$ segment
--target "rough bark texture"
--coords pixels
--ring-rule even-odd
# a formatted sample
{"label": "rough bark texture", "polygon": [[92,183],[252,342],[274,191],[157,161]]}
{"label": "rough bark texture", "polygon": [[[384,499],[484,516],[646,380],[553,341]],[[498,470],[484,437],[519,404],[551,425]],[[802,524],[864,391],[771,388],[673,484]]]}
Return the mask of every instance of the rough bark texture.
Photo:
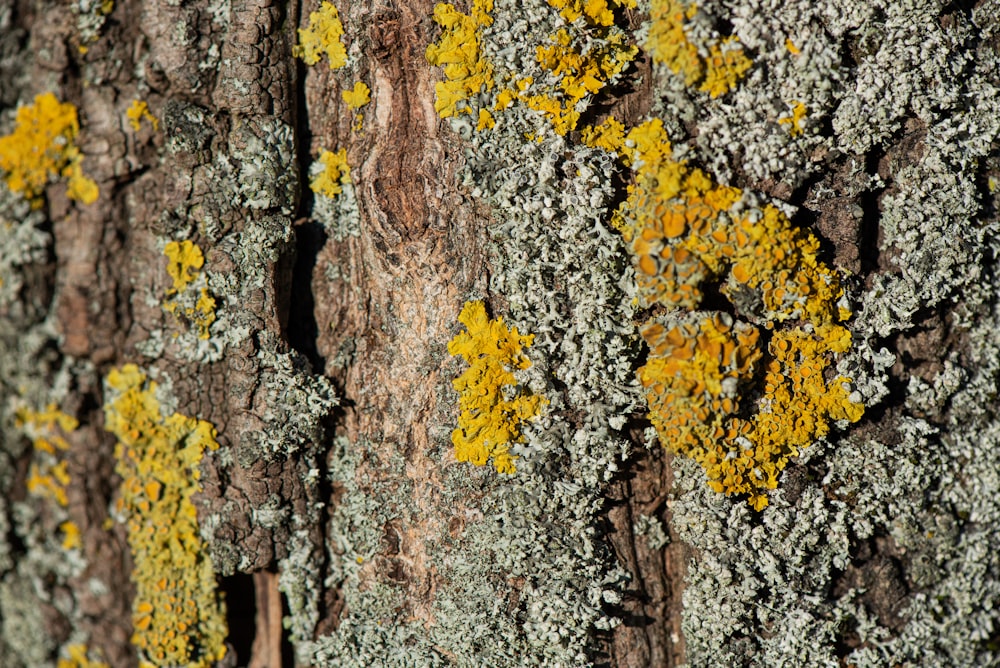
{"label": "rough bark texture", "polygon": [[[138,646],[147,589],[174,585],[144,579],[123,499],[167,496],[132,480],[122,459],[143,457],[116,442],[149,427],[135,422],[117,435],[114,372],[136,364],[164,424],[179,416],[208,422],[218,434],[191,470],[159,472],[164,488],[196,489],[197,551],[229,605],[226,656],[216,662],[199,627],[179,629],[191,642],[188,665],[310,666],[1000,666],[1000,415],[995,404],[1000,373],[1000,218],[1000,3],[711,0],[697,4],[611,2],[608,22],[569,2],[496,0],[457,7],[470,22],[461,53],[491,67],[492,84],[476,87],[449,113],[438,82],[462,79],[427,50],[456,35],[434,0],[337,2],[347,64],[309,63],[298,50],[322,6],[264,0],[0,1],[0,137],[15,136],[19,112],[48,92],[77,109],[82,171],[100,190],[92,204],[76,199],[63,174],[52,173],[41,197],[22,192],[0,171],[0,666],[170,665]],[[852,311],[848,351],[823,353],[825,382],[845,377],[866,415],[853,425],[842,419],[790,462],[762,511],[708,488],[702,468],[658,444],[635,373],[649,355],[639,327],[708,313],[752,320],[767,342],[790,323],[759,316],[761,296],[734,292],[728,275],[706,279],[704,300],[690,312],[639,301],[640,261],[619,232],[644,164],[633,145],[601,148],[584,131],[610,117],[633,129],[660,118],[677,161],[741,192],[739,212],[779,208],[795,228],[819,238],[819,261],[836,271]],[[542,413],[519,425],[514,475],[455,458],[456,378],[469,365],[447,352],[464,303],[475,301],[534,339],[506,395],[543,396]],[[739,50],[750,65],[716,92],[653,45],[669,23],[673,44],[701,63]],[[331,193],[314,186],[324,154],[343,149],[350,172]],[[745,413],[771,405],[760,371],[740,383]],[[167,258],[192,244],[204,258],[171,277]],[[560,131],[552,100],[580,116]],[[357,82],[370,87],[370,102],[348,105]],[[561,67],[544,65],[544,51],[558,44]],[[193,425],[171,447],[194,442]],[[129,113],[145,101],[153,117]],[[571,78],[589,66],[585,85]]]}

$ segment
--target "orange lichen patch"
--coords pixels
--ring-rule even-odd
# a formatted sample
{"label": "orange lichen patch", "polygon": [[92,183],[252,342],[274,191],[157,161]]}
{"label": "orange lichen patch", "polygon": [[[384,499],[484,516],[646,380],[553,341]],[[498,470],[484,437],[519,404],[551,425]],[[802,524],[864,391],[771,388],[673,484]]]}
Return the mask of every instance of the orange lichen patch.
{"label": "orange lichen patch", "polygon": [[[676,0],[652,0],[650,9],[651,25],[645,46],[650,52],[655,62],[664,64],[676,74],[683,76],[686,86],[698,85],[699,89],[714,98],[731,90],[751,66],[752,62],[745,55],[737,38],[731,37],[701,45],[690,42],[683,25],[697,14],[697,7],[694,3],[687,5]],[[704,58],[699,54],[702,49],[708,51],[708,57]]]}
{"label": "orange lichen patch", "polygon": [[163,304],[164,310],[179,318],[183,318],[197,326],[199,338],[206,340],[210,338],[210,328],[217,318],[214,310],[216,302],[200,278],[205,256],[200,248],[188,239],[180,242],[170,242],[165,246],[164,253],[168,260],[167,271],[173,281],[172,287],[168,289],[166,295],[167,299]]}
{"label": "orange lichen patch", "polygon": [[435,84],[436,97],[435,109],[442,119],[473,111],[467,100],[474,96],[493,89],[493,65],[481,57],[479,32],[481,27],[492,24],[493,0],[473,0],[469,15],[462,14],[451,3],[438,3],[434,10],[434,21],[444,29],[438,41],[429,45],[425,54],[428,64],[443,67],[445,80]]}
{"label": "orange lichen patch", "polygon": [[[739,189],[714,183],[703,171],[673,158],[661,123],[655,119],[630,130],[616,151],[635,167],[636,181],[629,189],[628,198],[619,213],[620,225],[636,265],[640,304],[647,306],[660,303],[695,309],[702,301],[702,284],[710,280],[722,282],[720,289],[725,296],[753,293],[763,306],[759,319],[780,322],[805,319],[817,327],[845,319],[837,305],[843,294],[837,275],[819,260],[819,242],[813,235],[794,226],[782,212],[771,204],[744,213],[733,208],[744,196]],[[614,142],[616,135],[599,129],[600,141]]]}
{"label": "orange lichen patch", "polygon": [[145,120],[151,124],[153,131],[158,131],[159,127],[159,121],[151,112],[146,102],[136,99],[131,104],[127,110],[126,115],[133,130],[138,132],[141,126],[141,121]]}
{"label": "orange lichen patch", "polygon": [[734,322],[728,315],[716,314],[698,323],[678,326],[668,330],[657,322],[646,325],[641,332],[650,349],[648,363],[639,369],[639,378],[646,392],[650,417],[662,442],[674,451],[693,458],[705,469],[710,487],[721,494],[748,494],[748,501],[757,511],[768,505],[766,490],[776,488],[778,475],[801,449],[827,434],[831,420],[858,421],[864,408],[850,399],[849,380],[840,376],[829,382],[824,380],[831,353],[844,352],[851,338],[843,327],[830,327],[830,331],[807,333],[802,327],[774,333],[767,350],[762,398],[756,403],[756,411],[745,417],[740,398],[762,390],[754,384],[754,372],[766,355],[759,343],[759,330],[748,323]]}
{"label": "orange lichen patch", "polygon": [[788,51],[793,55],[800,55],[801,51],[790,38],[786,38],[785,42],[785,46]]}
{"label": "orange lichen patch", "polygon": [[66,647],[65,650],[67,656],[59,658],[57,664],[57,668],[109,668],[109,664],[88,658],[88,650],[85,644],[74,644]]}
{"label": "orange lichen patch", "polygon": [[36,96],[34,104],[18,108],[15,129],[11,134],[0,137],[0,171],[4,172],[7,185],[14,192],[22,193],[36,207],[41,206],[41,199],[45,186],[54,179],[63,178],[67,180],[67,197],[87,204],[93,203],[99,195],[96,182],[84,176],[81,165],[83,157],[75,143],[79,128],[76,107],[69,103],[61,103],[51,92]]}
{"label": "orange lichen patch", "polygon": [[458,320],[467,327],[448,343],[448,353],[462,356],[470,366],[452,384],[460,396],[460,416],[452,437],[457,459],[482,466],[492,457],[494,466],[499,473],[515,473],[514,457],[509,452],[510,444],[522,441],[521,427],[525,421],[538,415],[546,400],[519,387],[512,371],[530,367],[531,363],[523,352],[524,347],[532,345],[533,335],[520,335],[516,328],[506,328],[501,317],[490,321],[482,301],[470,301],[465,304]]}
{"label": "orange lichen patch", "polygon": [[792,116],[778,119],[779,124],[785,124],[789,125],[789,134],[794,137],[804,134],[801,125],[802,119],[806,117],[808,112],[806,106],[802,103],[798,101],[793,101],[790,103]]}
{"label": "orange lichen patch", "polygon": [[342,148],[336,153],[323,149],[317,161],[324,167],[310,180],[310,189],[315,193],[333,198],[342,193],[344,185],[351,183],[350,170],[347,160],[346,149]]}
{"label": "orange lichen patch", "polygon": [[31,439],[34,452],[26,481],[27,492],[40,497],[50,498],[63,508],[69,506],[66,490],[70,480],[64,455],[69,448],[66,436],[78,427],[78,420],[63,412],[54,404],[49,404],[43,411],[37,411],[24,407],[15,410],[15,426]]}
{"label": "orange lichen patch", "polygon": [[128,529],[128,540],[134,563],[131,577],[137,588],[133,608],[133,644],[139,649],[141,666],[180,665],[197,668],[212,666],[225,655],[227,629],[224,606],[216,588],[215,573],[198,530],[196,509],[191,497],[200,491],[200,463],[206,450],[218,449],[215,429],[207,422],[178,414],[162,415],[155,385],[135,364],[113,369],[105,379],[109,398],[105,405],[105,428],[117,437],[116,470],[122,481],[116,510]]}
{"label": "orange lichen patch", "polygon": [[347,62],[346,48],[341,39],[344,34],[344,29],[335,6],[329,2],[323,2],[318,10],[310,13],[308,28],[298,29],[299,44],[293,47],[292,52],[294,57],[299,57],[308,65],[316,65],[324,54],[328,57],[330,69],[335,69],[345,66]]}
{"label": "orange lichen patch", "polygon": [[[708,283],[730,300],[737,315],[756,325],[704,311],[695,320],[670,328],[654,322],[641,330],[650,350],[648,361],[639,371],[654,427],[665,445],[700,462],[714,491],[748,495],[750,504],[758,510],[767,505],[766,490],[775,488],[778,474],[799,450],[827,434],[832,420],[858,421],[864,408],[851,394],[849,378],[826,380],[833,358],[850,347],[850,333],[841,323],[849,317],[838,275],[819,259],[819,241],[812,234],[797,227],[776,206],[736,207],[745,198],[739,189],[717,184],[704,172],[674,158],[661,122],[655,119],[626,132],[612,120],[582,133],[589,144],[609,148],[634,168],[635,180],[613,222],[623,235],[635,267],[639,302],[641,306],[666,305],[698,313]],[[762,345],[759,325],[772,332],[769,345]],[[752,405],[739,398],[754,397]]]}

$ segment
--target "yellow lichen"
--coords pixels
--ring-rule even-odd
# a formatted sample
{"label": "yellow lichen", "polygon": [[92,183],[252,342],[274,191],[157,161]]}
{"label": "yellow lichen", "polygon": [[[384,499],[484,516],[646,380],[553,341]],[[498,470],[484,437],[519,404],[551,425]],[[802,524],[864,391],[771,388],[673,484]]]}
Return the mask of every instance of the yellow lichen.
{"label": "yellow lichen", "polygon": [[[683,76],[686,86],[698,84],[699,89],[714,98],[731,90],[751,66],[752,62],[745,55],[738,39],[731,37],[701,45],[690,42],[683,25],[697,14],[697,4],[686,5],[678,0],[652,0],[650,8],[651,25],[645,45],[652,55],[654,62],[663,64],[676,74]],[[708,58],[701,57],[699,46],[708,51]]]}
{"label": "yellow lichen", "polygon": [[342,92],[342,98],[349,108],[354,109],[358,109],[366,105],[370,102],[370,89],[365,83],[358,81],[351,90],[346,90]]}
{"label": "yellow lichen", "polygon": [[745,55],[737,37],[728,37],[709,47],[709,56],[704,63],[704,76],[699,88],[702,92],[706,92],[713,98],[720,96],[733,89],[738,81],[742,78],[753,63]]}
{"label": "yellow lichen", "polygon": [[91,660],[88,656],[88,650],[86,645],[82,644],[74,644],[66,647],[65,651],[68,656],[59,658],[57,664],[57,668],[110,668],[108,664],[97,660]]}
{"label": "yellow lichen", "polygon": [[194,312],[189,314],[188,317],[193,317],[197,327],[199,338],[206,340],[210,337],[210,328],[216,319],[214,310],[216,303],[215,299],[210,294],[207,289],[203,287],[199,292],[199,296],[196,302]]}
{"label": "yellow lichen", "polygon": [[36,96],[34,104],[18,108],[15,129],[11,134],[0,137],[0,171],[4,172],[7,185],[12,191],[21,193],[37,207],[41,205],[41,197],[47,184],[59,177],[67,180],[67,197],[88,204],[95,202],[99,194],[96,183],[84,175],[81,164],[83,157],[75,143],[79,127],[76,107],[69,103],[61,103],[51,92]]}
{"label": "yellow lichen", "polygon": [[[362,82],[358,81],[351,90],[346,90],[342,92],[342,98],[350,109],[355,110],[367,105],[370,101],[370,88]],[[362,126],[363,114],[357,112],[352,129],[356,131],[360,130]]]}
{"label": "yellow lichen", "polygon": [[798,101],[791,101],[791,116],[778,119],[779,124],[785,124],[789,125],[789,134],[793,137],[803,134],[803,130],[801,126],[801,121],[807,114],[807,109],[804,104]]}
{"label": "yellow lichen", "polygon": [[153,131],[158,131],[159,127],[159,121],[151,112],[146,102],[136,99],[131,104],[127,110],[126,115],[133,130],[138,132],[141,126],[141,121],[145,120],[151,124]]}
{"label": "yellow lichen", "polygon": [[188,239],[180,242],[168,242],[163,251],[168,260],[167,271],[174,283],[165,293],[168,298],[163,305],[163,309],[176,316],[181,316],[194,323],[198,330],[199,338],[207,340],[210,336],[210,328],[217,318],[214,309],[216,302],[204,284],[205,280],[199,280],[204,262],[204,255],[200,248]]}
{"label": "yellow lichen", "polygon": [[521,92],[518,96],[528,107],[543,113],[548,116],[558,134],[563,135],[575,129],[579,118],[578,104],[584,97],[598,92],[613,78],[623,71],[639,51],[636,46],[627,44],[624,33],[617,31],[605,30],[601,46],[583,51],[575,42],[575,34],[562,28],[550,37],[551,43],[536,48],[536,59],[543,68],[556,76],[558,84],[555,88],[545,89],[532,94]]}
{"label": "yellow lichen", "polygon": [[344,185],[351,183],[350,170],[347,160],[346,149],[342,148],[336,153],[323,149],[317,161],[324,167],[310,180],[310,189],[315,193],[328,197],[333,198],[342,193]]}
{"label": "yellow lichen", "polygon": [[469,15],[462,14],[451,3],[438,3],[434,9],[434,21],[444,29],[438,41],[429,45],[425,54],[428,63],[444,68],[445,81],[435,83],[435,109],[441,118],[445,118],[464,113],[472,113],[467,101],[472,96],[493,89],[493,66],[480,55],[479,28],[492,24],[490,13],[493,9],[493,0],[473,0]]}
{"label": "yellow lichen", "polygon": [[63,549],[69,550],[80,547],[81,543],[81,534],[79,526],[71,520],[67,520],[60,524],[60,528],[64,536],[62,544]]}
{"label": "yellow lichen", "polygon": [[[603,0],[592,0],[582,3],[576,0],[549,0],[549,4],[559,10],[564,19],[583,22],[583,30],[562,28],[549,37],[549,42],[536,47],[536,59],[540,66],[555,77],[555,85],[535,81],[530,76],[515,80],[497,95],[494,110],[499,111],[507,108],[516,100],[546,116],[557,134],[564,135],[576,129],[580,114],[578,107],[582,99],[598,92],[623,71],[636,56],[638,48],[627,42],[625,34],[613,24],[613,14],[609,5]],[[586,47],[577,42],[581,36],[591,40]],[[620,6],[632,6],[622,2],[613,2]],[[487,124],[479,124],[483,127],[493,127]]]}
{"label": "yellow lichen", "polygon": [[[844,377],[824,381],[831,353],[844,351],[844,330],[813,335],[800,327],[774,333],[769,345],[762,389],[754,386],[755,373],[765,353],[759,343],[760,331],[749,323],[735,322],[725,314],[714,314],[697,323],[667,328],[658,323],[647,324],[641,332],[650,349],[649,360],[639,371],[639,378],[645,390],[651,419],[662,442],[675,451],[695,459],[705,470],[712,490],[728,494],[747,494],[750,505],[759,510],[767,505],[765,490],[776,488],[778,475],[799,450],[828,433],[830,420],[859,420],[864,408],[851,401]],[[763,395],[751,417],[745,417],[741,397],[763,389]]]}
{"label": "yellow lichen", "polygon": [[193,495],[200,491],[200,464],[205,451],[218,448],[215,430],[209,422],[177,414],[163,415],[156,394],[157,386],[134,364],[111,370],[106,379],[109,398],[105,405],[105,428],[117,437],[116,471],[122,480],[116,510],[128,529],[128,540],[134,563],[131,578],[137,588],[133,606],[133,643],[139,651],[141,666],[168,665],[207,668],[225,656],[227,629],[224,606],[216,589],[215,573],[199,533]]}
{"label": "yellow lichen", "polygon": [[66,490],[70,480],[64,455],[70,448],[65,436],[77,428],[78,423],[76,419],[60,410],[55,404],[49,404],[44,410],[38,411],[25,407],[15,410],[15,426],[31,439],[34,451],[26,482],[27,491],[36,496],[53,499],[62,509],[69,505]]}
{"label": "yellow lichen", "polygon": [[545,115],[557,133],[563,135],[575,129],[579,118],[578,102],[600,90],[635,58],[638,49],[627,41],[626,34],[613,24],[613,6],[634,7],[634,0],[549,0],[549,4],[575,26],[556,31],[547,42],[536,47],[536,60],[543,69],[554,76],[542,82],[527,76],[508,80],[494,99],[492,109],[480,108],[476,96],[493,90],[495,84],[492,64],[481,56],[480,29],[492,23],[493,0],[474,0],[469,15],[461,14],[452,4],[440,3],[435,7],[434,20],[444,29],[438,41],[429,46],[425,55],[429,63],[444,67],[445,81],[436,84],[436,109],[442,118],[464,113],[477,113],[477,130],[491,129],[495,124],[494,112],[501,111],[517,101]]}
{"label": "yellow lichen", "polygon": [[293,56],[301,58],[307,65],[315,65],[324,53],[328,57],[331,70],[345,66],[347,62],[346,48],[341,39],[344,34],[344,30],[337,9],[332,3],[323,1],[318,10],[310,13],[308,28],[298,29],[299,43],[292,50]]}
{"label": "yellow lichen", "polygon": [[492,114],[487,110],[483,109],[479,111],[477,126],[477,130],[480,131],[492,128],[495,126],[495,120]]}
{"label": "yellow lichen", "polygon": [[[838,276],[819,259],[819,242],[813,235],[797,227],[776,206],[735,207],[744,197],[739,189],[714,183],[703,171],[674,158],[661,121],[655,119],[626,132],[612,120],[582,133],[586,142],[612,150],[634,169],[635,181],[615,219],[635,265],[639,305],[679,307],[691,313],[691,319],[669,325],[653,321],[641,329],[649,349],[648,361],[639,371],[653,424],[665,445],[700,462],[714,491],[746,495],[757,510],[767,505],[766,490],[776,487],[778,474],[799,450],[827,434],[831,420],[858,421],[864,408],[850,393],[850,379],[830,376],[832,358],[850,348],[850,333],[841,323],[849,317]],[[734,321],[729,315],[700,310],[708,283],[731,301],[738,316],[756,323]],[[770,331],[770,342],[762,344],[761,325]],[[740,399],[747,396],[757,397],[751,406]]]}
{"label": "yellow lichen", "polygon": [[[624,124],[610,117],[599,126],[586,126],[581,133],[582,141],[589,146],[603,149],[608,152],[616,153],[625,143]],[[620,156],[623,160],[627,158],[626,154]]]}
{"label": "yellow lichen", "polygon": [[168,260],[167,271],[173,281],[173,287],[168,290],[168,295],[176,294],[184,290],[196,277],[204,265],[204,257],[200,247],[189,240],[178,242],[174,241],[167,243],[164,249],[164,254]]}
{"label": "yellow lichen", "polygon": [[524,422],[538,415],[546,400],[518,386],[513,370],[529,368],[531,364],[522,350],[533,342],[533,335],[520,335],[516,328],[506,328],[501,317],[490,321],[482,301],[469,301],[464,306],[458,320],[467,328],[448,343],[448,353],[462,356],[470,366],[452,384],[460,396],[460,416],[452,437],[457,459],[482,466],[492,457],[494,467],[501,473],[515,473],[514,457],[510,453],[510,444],[522,441],[521,428]]}
{"label": "yellow lichen", "polygon": [[587,24],[606,27],[611,26],[614,22],[613,6],[632,8],[636,7],[635,0],[614,0],[609,4],[607,0],[547,0],[549,5],[559,10],[561,15],[567,22],[572,23],[583,17]]}

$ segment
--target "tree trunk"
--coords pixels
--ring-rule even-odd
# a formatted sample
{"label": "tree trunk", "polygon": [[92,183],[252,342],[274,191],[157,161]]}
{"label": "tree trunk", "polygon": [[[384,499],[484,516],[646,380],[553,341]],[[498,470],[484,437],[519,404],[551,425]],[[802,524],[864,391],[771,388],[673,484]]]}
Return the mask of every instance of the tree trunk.
{"label": "tree trunk", "polygon": [[998,212],[1000,172],[1000,3],[712,0],[697,5],[667,0],[471,0],[457,7],[428,1],[360,2],[0,0],[0,666],[126,666],[942,666],[1000,665],[1000,485]]}

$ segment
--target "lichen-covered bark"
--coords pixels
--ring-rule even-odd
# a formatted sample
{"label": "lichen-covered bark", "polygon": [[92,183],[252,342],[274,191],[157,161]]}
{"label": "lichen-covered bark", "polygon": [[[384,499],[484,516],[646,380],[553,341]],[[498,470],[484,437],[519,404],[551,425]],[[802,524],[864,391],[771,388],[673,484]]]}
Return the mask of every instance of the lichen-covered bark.
{"label": "lichen-covered bark", "polygon": [[[1000,4],[853,2],[474,0],[461,4],[242,0],[0,1],[0,138],[0,253],[0,665],[494,666],[998,666],[998,461],[997,218],[1000,175]],[[76,109],[45,125],[58,135],[33,158],[16,129],[45,93]],[[7,166],[31,160],[45,192],[24,189]],[[470,324],[464,306],[483,329],[474,343],[448,345]],[[226,644],[208,612],[229,603]]]}

